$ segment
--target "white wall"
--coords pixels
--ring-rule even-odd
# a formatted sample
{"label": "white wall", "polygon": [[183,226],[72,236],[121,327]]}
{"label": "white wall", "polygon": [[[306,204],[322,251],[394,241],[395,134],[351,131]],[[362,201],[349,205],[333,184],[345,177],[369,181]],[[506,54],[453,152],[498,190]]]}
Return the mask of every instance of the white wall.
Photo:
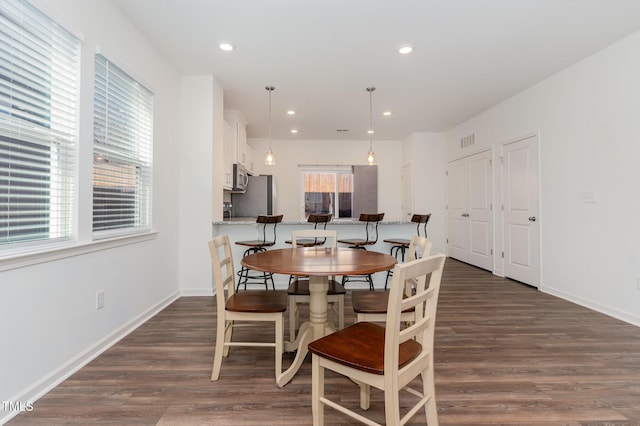
{"label": "white wall", "polygon": [[[146,241],[93,251],[0,272],[0,322],[3,328],[0,355],[0,401],[28,401],[34,399],[95,353],[100,345],[118,338],[129,328],[177,296],[178,284],[178,218],[177,135],[178,77],[174,70],[160,57],[155,49],[120,13],[109,1],[40,0],[32,2],[62,24],[83,37],[80,153],[83,170],[91,170],[93,55],[99,44],[100,51],[146,85],[154,94],[154,188],[153,225],[158,234]],[[83,194],[90,198],[80,205],[81,229],[91,225],[86,211],[91,205],[89,180],[78,183]],[[105,308],[95,310],[96,292],[101,289],[105,291]],[[0,409],[0,421],[14,414]]]}
{"label": "white wall", "polygon": [[[638,186],[640,179],[640,60],[640,33],[635,33],[478,116],[452,129],[448,134],[448,161],[461,156],[457,143],[461,137],[475,132],[478,148],[493,146],[498,157],[502,143],[539,131],[540,138],[541,206],[540,221],[541,229],[542,277],[540,290],[574,301],[640,326],[640,246],[640,200]],[[591,191],[596,192],[597,202],[593,204],[580,203],[580,192]]]}
{"label": "white wall", "polygon": [[[272,147],[276,157],[276,166],[264,166],[264,155],[268,146],[268,141],[264,139],[249,139],[248,143],[255,149],[255,173],[260,174],[273,174],[276,182],[277,194],[275,212],[284,215],[284,220],[301,220],[300,209],[302,203],[300,196],[300,181],[298,171],[298,164],[308,165],[314,164],[323,165],[365,165],[370,141],[350,141],[332,140],[328,141],[308,140],[272,140]],[[402,218],[401,201],[401,179],[400,172],[402,161],[402,141],[374,141],[374,147],[378,168],[378,210],[385,213],[385,220],[398,220]]]}
{"label": "white wall", "polygon": [[411,164],[412,180],[412,198],[413,212],[422,214],[431,213],[431,217],[427,226],[427,236],[433,242],[432,253],[446,253],[446,218],[445,201],[446,133],[413,133],[405,139],[404,159],[403,164]]}
{"label": "white wall", "polygon": [[203,294],[203,289],[212,294],[211,266],[207,243],[212,238],[212,220],[216,219],[214,209],[218,220],[222,220],[222,172],[214,173],[223,170],[222,140],[223,122],[223,90],[213,76],[207,75],[181,77],[180,110],[180,218],[179,252],[180,260],[180,287],[183,294]]}

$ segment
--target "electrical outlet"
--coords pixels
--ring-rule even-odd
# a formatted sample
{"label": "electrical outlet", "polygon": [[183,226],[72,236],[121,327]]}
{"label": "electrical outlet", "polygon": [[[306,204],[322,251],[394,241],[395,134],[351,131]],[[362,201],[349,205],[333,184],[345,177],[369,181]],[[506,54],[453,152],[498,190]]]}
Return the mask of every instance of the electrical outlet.
{"label": "electrical outlet", "polygon": [[96,309],[98,310],[104,308],[104,290],[99,290],[96,294]]}

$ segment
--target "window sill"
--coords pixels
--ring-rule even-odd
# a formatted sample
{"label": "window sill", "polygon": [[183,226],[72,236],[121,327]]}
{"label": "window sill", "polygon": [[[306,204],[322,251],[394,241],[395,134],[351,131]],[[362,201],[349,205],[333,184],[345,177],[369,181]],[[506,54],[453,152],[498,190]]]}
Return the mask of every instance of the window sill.
{"label": "window sill", "polygon": [[62,246],[52,247],[42,250],[9,255],[9,256],[0,258],[0,272],[48,262],[89,253],[142,242],[155,239],[158,233],[157,231],[151,231],[143,234],[130,235],[98,240],[93,241],[86,243],[72,243]]}

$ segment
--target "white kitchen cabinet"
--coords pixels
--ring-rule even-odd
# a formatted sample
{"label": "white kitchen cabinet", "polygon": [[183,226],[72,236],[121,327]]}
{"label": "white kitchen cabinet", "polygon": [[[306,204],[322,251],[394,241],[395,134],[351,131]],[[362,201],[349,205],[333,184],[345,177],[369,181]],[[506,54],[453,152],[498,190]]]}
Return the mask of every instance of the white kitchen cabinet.
{"label": "white kitchen cabinet", "polygon": [[249,174],[253,175],[255,174],[254,170],[255,164],[254,149],[248,143],[246,146],[246,167],[249,173]]}
{"label": "white kitchen cabinet", "polygon": [[231,190],[233,186],[233,164],[235,160],[235,150],[236,138],[232,126],[226,120],[224,123],[223,146],[223,154],[224,172],[223,179],[223,189]]}
{"label": "white kitchen cabinet", "polygon": [[239,164],[246,168],[247,168],[247,141],[246,128],[247,122],[239,110],[225,110],[224,115],[225,121],[232,127],[233,137],[235,147],[234,152],[234,162]]}

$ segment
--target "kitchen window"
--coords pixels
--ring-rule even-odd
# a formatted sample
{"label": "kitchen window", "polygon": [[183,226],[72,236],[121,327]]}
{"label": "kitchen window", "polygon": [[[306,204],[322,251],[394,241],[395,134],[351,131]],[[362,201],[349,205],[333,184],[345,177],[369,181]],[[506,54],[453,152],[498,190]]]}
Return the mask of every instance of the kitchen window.
{"label": "kitchen window", "polygon": [[310,165],[299,165],[302,192],[301,196],[303,203],[301,214],[306,219],[309,214],[333,214],[333,218],[357,218],[362,213],[378,213],[378,203],[377,166],[373,165],[335,166]]}
{"label": "kitchen window", "polygon": [[334,218],[348,218],[352,217],[353,174],[351,166],[334,167],[308,166],[301,166],[300,170],[303,182],[304,216],[306,218],[311,214],[332,214]]}
{"label": "kitchen window", "polygon": [[0,248],[19,250],[23,248],[72,239],[74,230],[75,178],[78,124],[78,110],[80,71],[80,40],[62,28],[27,2],[16,0],[3,0],[0,4]]}

